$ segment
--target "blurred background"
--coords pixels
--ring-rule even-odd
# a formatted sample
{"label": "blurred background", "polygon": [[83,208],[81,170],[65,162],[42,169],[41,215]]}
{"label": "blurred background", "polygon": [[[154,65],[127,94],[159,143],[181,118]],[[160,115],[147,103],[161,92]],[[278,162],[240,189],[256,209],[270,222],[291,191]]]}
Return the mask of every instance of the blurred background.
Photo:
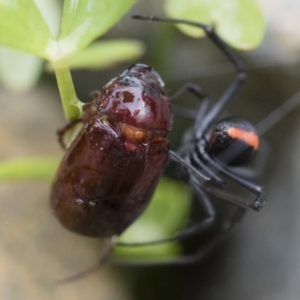
{"label": "blurred background", "polygon": [[[300,151],[300,106],[267,132],[264,137],[271,149],[266,168],[260,182],[268,190],[268,202],[260,213],[249,211],[243,221],[232,231],[227,240],[204,261],[193,266],[171,267],[149,267],[145,268],[109,266],[87,278],[64,286],[55,286],[53,282],[84,269],[99,258],[99,241],[69,233],[59,225],[52,215],[48,205],[50,182],[44,180],[0,182],[0,263],[0,299],[107,299],[111,300],[118,299],[203,299],[207,300],[234,299],[256,300],[299,299],[300,287],[300,201],[300,168],[298,156]],[[295,1],[261,1],[259,3],[265,15],[267,32],[262,45],[254,51],[239,53],[248,70],[248,81],[228,109],[227,113],[244,118],[256,124],[300,89],[300,49],[299,22],[300,4]],[[174,26],[165,24],[151,24],[130,19],[130,15],[137,14],[163,15],[160,0],[139,0],[132,10],[104,38],[130,37],[144,40],[148,52],[138,61],[151,65],[158,71],[165,82],[167,90],[171,96],[186,82],[191,81],[200,85],[213,101],[217,100],[235,74],[230,64],[208,39],[195,40],[181,34]],[[57,142],[55,131],[65,123],[54,76],[46,72],[35,89],[22,93],[12,93],[0,86],[0,160],[31,155],[63,155]],[[126,63],[101,72],[79,71],[73,73],[75,85],[80,100],[89,101],[89,92],[98,89],[130,65]],[[170,136],[173,150],[178,148],[183,131],[193,123],[175,117],[174,128]],[[193,98],[179,101],[182,105],[197,108],[197,103]]]}

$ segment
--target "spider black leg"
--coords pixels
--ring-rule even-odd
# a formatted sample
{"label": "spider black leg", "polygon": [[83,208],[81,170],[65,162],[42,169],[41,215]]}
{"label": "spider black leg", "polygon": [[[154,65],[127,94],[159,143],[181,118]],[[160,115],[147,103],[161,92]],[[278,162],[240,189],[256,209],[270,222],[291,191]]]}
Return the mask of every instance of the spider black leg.
{"label": "spider black leg", "polygon": [[195,119],[203,119],[207,111],[209,102],[209,98],[203,93],[201,88],[197,85],[193,83],[187,83],[179,89],[170,99],[172,102],[176,100],[180,95],[187,91],[191,93],[198,98],[201,102],[201,104],[198,110],[193,110],[182,108],[177,107],[173,107],[173,112],[175,109],[175,112],[179,115],[183,117]]}
{"label": "spider black leg", "polygon": [[[192,163],[186,158],[184,159],[180,157],[180,152],[185,153],[187,151],[182,149],[179,151],[179,155],[172,151],[170,151],[170,158],[183,166],[206,181],[218,186],[223,187],[225,183],[222,179],[209,169],[205,164],[200,161],[198,162],[198,166],[200,166],[202,171],[203,171],[210,177],[203,176],[202,172],[193,167]],[[198,98],[202,102],[197,112],[195,124],[196,129],[203,121],[205,115],[207,111],[209,102],[209,98],[204,94],[199,86],[195,84],[191,83],[187,83],[174,95],[171,98],[172,101],[176,100],[180,95],[186,91],[188,91]],[[187,143],[182,147],[185,148],[188,146]]]}
{"label": "spider black leg", "polygon": [[[218,246],[219,246],[227,236],[228,231],[232,229],[236,223],[238,223],[243,217],[245,213],[245,208],[238,206],[230,217],[227,218],[219,228],[219,231],[210,238],[194,253],[168,259],[154,260],[143,260],[119,259],[111,257],[109,258],[109,262],[117,265],[146,266],[146,265],[153,266],[158,266],[165,265],[172,266],[193,264],[202,260]],[[215,219],[215,211],[205,191],[200,188],[197,184],[197,180],[192,180],[191,183],[201,197],[202,202],[207,213],[210,212],[210,217],[192,227],[177,234],[176,240],[182,240],[202,232],[208,225],[212,225]],[[236,196],[219,189],[212,190],[208,189],[207,192],[216,196],[224,198],[229,201],[232,202],[236,201]],[[128,246],[141,246],[152,244],[154,244],[154,242],[140,244],[136,243],[128,244]],[[161,242],[170,242],[176,239],[167,239]],[[123,244],[117,244],[123,247]],[[222,192],[221,196],[218,192]],[[125,243],[124,246],[127,246]]]}
{"label": "spider black leg", "polygon": [[238,57],[226,44],[215,32],[214,28],[211,26],[195,22],[177,19],[169,18],[164,18],[152,16],[133,16],[134,19],[165,22],[189,25],[200,28],[205,31],[207,36],[220,50],[232,63],[237,72],[237,76],[229,86],[213,108],[212,108],[201,122],[198,127],[195,135],[197,139],[202,138],[205,132],[211,125],[218,116],[223,110],[226,105],[231,101],[234,94],[238,91],[245,80],[246,76],[244,65]]}
{"label": "spider black leg", "polygon": [[196,138],[198,139],[202,138],[205,131],[209,128],[219,115],[224,109],[227,104],[231,101],[246,79],[246,75],[244,65],[238,57],[224,42],[215,32],[213,27],[199,24],[198,28],[199,27],[203,28],[208,36],[229,59],[232,63],[237,73],[236,77],[229,86],[214,106],[208,113],[199,125],[195,134]]}
{"label": "spider black leg", "polygon": [[264,205],[266,200],[266,193],[263,187],[245,179],[236,174],[220,161],[216,161],[211,158],[207,153],[205,149],[205,141],[200,142],[199,148],[200,154],[202,158],[208,165],[212,167],[219,172],[247,189],[251,192],[256,195],[256,199],[252,203],[244,201],[236,204],[244,206],[254,209],[253,210],[259,211]]}
{"label": "spider black leg", "polygon": [[197,184],[192,182],[199,182],[195,177],[194,180],[191,180],[191,183],[195,188],[199,197],[197,198],[207,216],[206,218],[198,222],[194,225],[187,228],[179,232],[172,237],[158,240],[143,242],[130,243],[122,242],[117,243],[117,246],[145,246],[166,243],[171,242],[179,240],[184,240],[189,238],[195,235],[200,234],[208,229],[212,225],[215,220],[215,210],[210,200],[205,192],[199,188]]}
{"label": "spider black leg", "polygon": [[[166,265],[170,266],[187,265],[202,261],[208,255],[218,246],[220,245],[227,236],[228,232],[233,228],[235,224],[239,222],[243,218],[245,211],[245,209],[241,207],[237,207],[233,214],[228,218],[224,222],[220,227],[218,232],[210,238],[195,252],[190,254],[184,255],[178,257],[167,259],[147,260],[125,259],[121,259],[110,257],[108,260],[108,262],[118,265],[143,266],[159,266]],[[227,197],[230,197],[230,194],[227,194]]]}
{"label": "spider black leg", "polygon": [[[196,124],[201,122],[208,108],[209,98],[204,94],[199,86],[195,84],[191,83],[187,83],[179,89],[177,93],[174,94],[171,98],[172,101],[176,100],[180,95],[186,91],[191,93],[198,98],[201,102],[197,115]],[[202,168],[210,177],[206,176],[201,172],[193,167],[190,163],[183,159],[179,155],[172,151],[170,151],[170,158],[180,164],[183,165],[190,170],[195,174],[196,174],[206,182],[211,182],[215,185],[223,186],[224,184],[223,180],[203,164]]]}
{"label": "spider black leg", "polygon": [[175,151],[170,150],[169,152],[170,156],[170,159],[180,164],[186,168],[195,175],[202,179],[203,181],[212,183],[212,184],[223,187],[224,183],[223,180],[218,176],[213,173],[210,169],[203,164],[203,166],[202,170],[206,171],[209,175],[211,177],[208,177],[204,175],[191,164],[191,163],[174,152]]}
{"label": "spider black leg", "polygon": [[[188,157],[184,158],[183,158],[174,152],[174,151],[170,150],[169,152],[170,156],[171,157],[169,158],[178,163],[188,170],[189,174],[193,174],[197,176],[202,179],[202,181],[218,186],[222,188],[225,184],[224,181],[209,168],[201,161],[200,160],[198,166],[201,166],[201,171],[205,171],[209,176],[209,177],[205,176],[205,175],[193,166]],[[181,176],[184,177],[184,175]]]}

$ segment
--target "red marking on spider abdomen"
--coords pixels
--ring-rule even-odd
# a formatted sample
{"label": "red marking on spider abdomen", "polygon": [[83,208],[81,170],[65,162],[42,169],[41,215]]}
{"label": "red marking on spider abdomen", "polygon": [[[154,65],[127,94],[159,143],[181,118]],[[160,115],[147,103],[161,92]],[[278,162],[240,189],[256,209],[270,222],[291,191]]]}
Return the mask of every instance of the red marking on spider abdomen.
{"label": "red marking on spider abdomen", "polygon": [[243,141],[256,150],[258,150],[259,146],[259,138],[257,134],[251,131],[247,131],[243,129],[235,127],[230,127],[228,130],[228,135],[232,138]]}

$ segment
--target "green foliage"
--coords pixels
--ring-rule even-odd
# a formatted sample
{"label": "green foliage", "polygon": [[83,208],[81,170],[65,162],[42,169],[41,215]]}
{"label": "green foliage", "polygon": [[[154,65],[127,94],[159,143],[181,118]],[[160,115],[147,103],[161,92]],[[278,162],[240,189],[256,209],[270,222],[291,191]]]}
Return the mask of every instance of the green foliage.
{"label": "green foliage", "polygon": [[[65,59],[63,59],[56,63],[56,66],[62,67],[69,66],[73,69],[82,69],[84,68],[92,70],[97,69],[104,69],[112,66],[118,63],[128,61],[134,60],[142,55],[144,51],[144,47],[142,43],[138,41],[134,40],[126,39],[115,39],[113,40],[108,40],[96,42],[92,44],[82,51],[69,56]],[[122,50],[120,53],[120,48]]]}
{"label": "green foliage", "polygon": [[[80,118],[82,104],[77,97],[69,68],[103,69],[123,61],[127,61],[135,59],[143,53],[144,49],[140,42],[127,39],[92,42],[109,30],[130,8],[136,0],[64,0],[63,5],[57,0],[0,0],[0,80],[7,86],[16,90],[28,89],[36,82],[44,64],[43,60],[47,61],[48,68],[53,70],[56,76],[66,119],[70,121]],[[168,16],[214,25],[218,34],[231,46],[241,49],[250,49],[255,47],[262,41],[264,25],[262,15],[253,0],[165,0],[165,11]],[[168,238],[186,225],[186,218],[189,213],[191,194],[190,190],[182,184],[165,178],[161,182],[147,210],[120,238],[122,242],[143,242]],[[0,163],[0,181],[27,179],[51,179],[57,167],[59,159],[48,157],[35,157],[11,160]],[[114,254],[118,256],[152,258],[161,257],[165,258],[176,255],[181,251],[179,242],[158,245],[141,247],[116,247]],[[185,33],[194,37],[204,36],[203,31],[190,26],[179,26]]]}
{"label": "green foliage", "polygon": [[[64,0],[63,10],[57,0],[45,0],[41,1],[31,0],[0,1],[0,44],[33,54],[47,60],[51,64],[56,74],[60,93],[66,118],[69,121],[79,118],[81,114],[80,108],[81,104],[76,95],[71,76],[68,63],[76,67],[93,69],[110,66],[117,62],[127,61],[135,58],[143,53],[143,48],[141,44],[134,40],[108,41],[91,46],[85,50],[95,39],[109,30],[129,9],[136,0],[81,0]],[[36,81],[42,65],[40,60],[32,60],[32,65],[27,64],[26,69],[31,70],[24,76],[19,76],[24,68],[24,62],[28,55],[4,50],[2,54],[0,77],[5,84],[10,87],[14,86],[17,89],[28,88]],[[112,49],[110,55],[100,55],[97,51],[106,48]],[[19,65],[15,64],[15,69],[7,65],[7,61],[18,61]]]}
{"label": "green foliage", "polygon": [[40,58],[34,55],[17,50],[4,46],[0,46],[0,81],[8,88],[12,90],[20,92],[25,91],[29,88],[36,84],[40,76],[42,70],[43,64],[43,60]]}
{"label": "green foliage", "polygon": [[8,0],[0,1],[0,26],[1,30],[0,39],[0,44],[28,52],[44,58],[48,58],[47,50],[50,44],[54,42],[55,40],[44,19],[37,7],[34,0],[16,0],[12,1]]}
{"label": "green foliage", "polygon": [[123,1],[115,0],[88,0],[84,1],[72,0],[65,0],[64,4],[61,28],[58,41],[59,41],[59,45],[62,49],[62,53],[73,53],[83,49],[91,43],[94,39],[103,34],[117,22],[128,9],[132,6],[135,1],[133,0],[121,0]]}
{"label": "green foliage", "polygon": [[[82,1],[74,0],[65,0],[63,9],[62,18],[59,22],[61,24],[58,37],[54,36],[49,27],[45,18],[48,11],[46,12],[36,4],[34,0],[18,0],[10,1],[6,0],[0,2],[0,25],[2,29],[0,36],[0,44],[4,45],[31,53],[53,62],[74,53],[81,51],[97,38],[103,34],[115,24],[133,4],[135,0],[124,0],[120,2],[119,0],[86,0]],[[56,13],[51,12],[52,14],[48,16],[48,20],[55,19]],[[52,1],[50,0],[43,0],[46,2]]]}
{"label": "green foliage", "polygon": [[51,179],[54,173],[57,168],[59,161],[59,157],[51,157],[47,156],[45,157],[26,157],[9,160],[4,161],[0,163],[0,181],[30,179]]}
{"label": "green foliage", "polygon": [[[176,18],[185,19],[215,26],[216,31],[230,46],[244,50],[248,50],[256,47],[261,43],[264,33],[264,20],[262,14],[257,5],[253,0],[197,0],[166,0],[165,5],[165,11],[168,16]],[[193,27],[185,25],[177,25],[184,33],[193,37],[199,37],[204,36],[203,30]]]}

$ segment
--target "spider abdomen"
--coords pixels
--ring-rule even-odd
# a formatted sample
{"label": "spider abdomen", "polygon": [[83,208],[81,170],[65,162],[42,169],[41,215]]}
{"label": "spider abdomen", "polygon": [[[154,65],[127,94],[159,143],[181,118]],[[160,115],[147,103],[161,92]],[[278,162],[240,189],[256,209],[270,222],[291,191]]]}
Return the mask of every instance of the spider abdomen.
{"label": "spider abdomen", "polygon": [[212,155],[227,165],[234,166],[238,166],[243,165],[251,161],[255,155],[259,148],[259,137],[256,131],[254,126],[249,122],[245,120],[237,118],[231,117],[223,120],[217,123],[209,135],[207,147],[207,151],[211,157]]}

